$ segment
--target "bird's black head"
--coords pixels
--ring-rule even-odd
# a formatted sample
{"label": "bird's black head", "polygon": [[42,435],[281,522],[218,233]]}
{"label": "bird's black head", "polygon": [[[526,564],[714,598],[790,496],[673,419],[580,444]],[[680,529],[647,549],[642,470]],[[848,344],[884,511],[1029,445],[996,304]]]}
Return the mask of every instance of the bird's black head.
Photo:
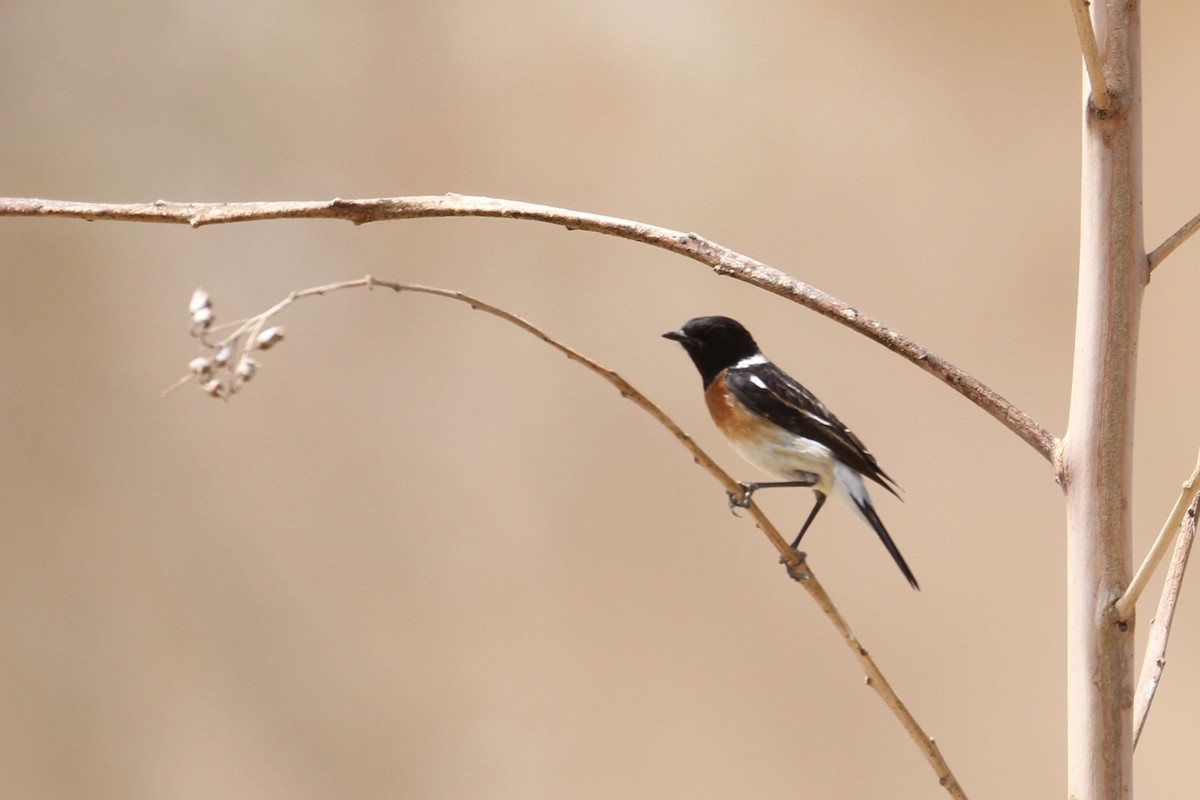
{"label": "bird's black head", "polygon": [[758,347],[749,332],[738,322],[727,317],[717,316],[692,318],[678,330],[664,333],[664,337],[681,343],[700,372],[705,388],[723,370],[759,353]]}

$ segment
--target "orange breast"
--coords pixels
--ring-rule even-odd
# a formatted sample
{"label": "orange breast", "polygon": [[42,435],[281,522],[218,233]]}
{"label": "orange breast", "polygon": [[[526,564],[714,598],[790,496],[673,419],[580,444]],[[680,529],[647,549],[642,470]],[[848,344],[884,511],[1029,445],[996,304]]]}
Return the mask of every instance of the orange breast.
{"label": "orange breast", "polygon": [[761,432],[759,427],[760,422],[726,391],[723,373],[709,385],[705,392],[706,404],[714,421],[722,432],[733,441],[740,442],[758,438]]}

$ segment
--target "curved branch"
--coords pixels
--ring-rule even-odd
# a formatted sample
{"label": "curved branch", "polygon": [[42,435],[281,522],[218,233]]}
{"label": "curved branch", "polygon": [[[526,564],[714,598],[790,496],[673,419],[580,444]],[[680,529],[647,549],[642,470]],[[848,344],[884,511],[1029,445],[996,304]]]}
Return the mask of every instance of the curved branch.
{"label": "curved branch", "polygon": [[273,219],[342,219],[358,224],[386,220],[462,216],[531,220],[614,236],[659,247],[709,265],[717,274],[732,277],[784,297],[843,325],[879,343],[946,383],[992,416],[1053,463],[1057,440],[1052,434],[995,391],[911,339],[833,297],[774,268],[690,232],[683,232],[619,218],[515,201],[450,194],[445,196],[423,196],[314,202],[202,203],[101,204],[0,197],[0,216],[48,216],[100,220],[175,223],[198,227],[214,224]]}
{"label": "curved branch", "polygon": [[[428,286],[383,281],[368,277],[335,283],[294,292],[264,312],[243,321],[226,325],[234,331],[221,341],[207,346],[215,349],[251,330],[261,330],[269,319],[297,300],[345,289],[382,287],[397,292],[423,293],[453,299],[508,322],[533,335],[614,386],[622,396],[639,406],[670,432],[689,452],[696,463],[716,479],[731,494],[740,495],[744,488],[729,475],[685,432],[653,402],[618,374],[554,338],[539,328],[516,315],[461,292]],[[789,574],[808,592],[851,650],[866,674],[867,683],[879,696],[896,717],[932,767],[941,785],[953,799],[966,800],[966,795],[941,754],[936,742],[926,734],[901,700],[810,569],[802,555],[793,550],[762,510],[751,500],[746,507],[756,524],[780,554]],[[188,381],[196,376],[190,375],[175,386]]]}

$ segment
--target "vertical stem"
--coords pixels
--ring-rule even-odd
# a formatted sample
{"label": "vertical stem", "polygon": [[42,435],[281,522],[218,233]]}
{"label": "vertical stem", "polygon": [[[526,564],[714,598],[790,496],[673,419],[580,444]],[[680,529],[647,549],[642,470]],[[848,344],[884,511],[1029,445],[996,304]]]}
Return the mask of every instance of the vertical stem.
{"label": "vertical stem", "polygon": [[1140,19],[1137,0],[1095,0],[1090,7],[1110,94],[1111,108],[1099,111],[1089,99],[1084,113],[1081,215],[1081,247],[1075,353],[1069,423],[1059,457],[1060,476],[1066,493],[1068,520],[1068,796],[1074,800],[1126,800],[1131,797],[1132,623],[1120,625],[1112,607],[1129,582],[1131,553],[1131,467],[1136,358],[1141,302],[1149,271],[1143,243],[1141,185]]}

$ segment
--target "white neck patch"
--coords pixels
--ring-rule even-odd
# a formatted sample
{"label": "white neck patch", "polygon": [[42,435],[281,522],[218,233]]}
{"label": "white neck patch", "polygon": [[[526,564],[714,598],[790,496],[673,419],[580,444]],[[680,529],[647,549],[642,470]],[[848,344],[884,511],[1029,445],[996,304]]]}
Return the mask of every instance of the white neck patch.
{"label": "white neck patch", "polygon": [[762,353],[757,353],[741,360],[734,365],[734,368],[746,368],[767,363],[769,362]]}

